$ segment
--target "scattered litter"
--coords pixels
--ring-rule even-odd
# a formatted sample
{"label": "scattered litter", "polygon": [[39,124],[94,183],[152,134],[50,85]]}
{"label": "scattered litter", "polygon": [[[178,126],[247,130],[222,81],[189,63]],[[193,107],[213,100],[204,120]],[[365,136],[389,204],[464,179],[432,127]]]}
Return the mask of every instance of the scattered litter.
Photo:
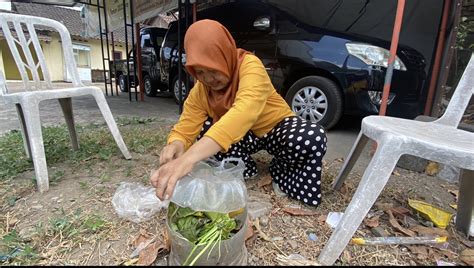
{"label": "scattered litter", "polygon": [[447,262],[442,260],[437,260],[436,262],[438,267],[439,266],[456,266],[456,264],[455,263]]}
{"label": "scattered litter", "polygon": [[408,202],[409,206],[421,213],[423,216],[430,220],[438,227],[445,229],[448,225],[453,215],[453,214],[438,208],[434,207],[434,206],[424,202],[416,200],[408,199]]}
{"label": "scattered litter", "polygon": [[334,228],[337,228],[336,227],[342,218],[344,214],[343,212],[329,212],[326,219],[326,223],[331,227]]}
{"label": "scattered litter", "polygon": [[406,245],[413,244],[439,244],[447,242],[447,237],[371,237],[369,238],[354,238],[351,240],[353,244],[362,245],[385,245],[402,244]]}
{"label": "scattered litter", "polygon": [[315,242],[319,240],[316,234],[311,232],[311,233],[308,234],[308,239],[312,241],[316,241]]}
{"label": "scattered litter", "polygon": [[169,202],[168,200],[162,201],[157,198],[154,187],[146,187],[139,183],[134,183],[122,182],[114,194],[112,201],[113,206],[118,215],[133,222],[138,223],[147,220],[152,217],[155,213],[168,206]]}

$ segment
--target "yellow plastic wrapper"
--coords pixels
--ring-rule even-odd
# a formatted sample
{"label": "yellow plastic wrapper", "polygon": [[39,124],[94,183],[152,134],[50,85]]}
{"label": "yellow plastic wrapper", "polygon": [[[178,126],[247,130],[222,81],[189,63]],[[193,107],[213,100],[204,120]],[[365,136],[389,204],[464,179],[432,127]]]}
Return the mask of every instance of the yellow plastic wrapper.
{"label": "yellow plastic wrapper", "polygon": [[421,213],[423,216],[430,220],[438,227],[444,229],[448,226],[453,214],[441,209],[437,208],[432,205],[422,201],[416,200],[408,199],[408,202],[409,206]]}

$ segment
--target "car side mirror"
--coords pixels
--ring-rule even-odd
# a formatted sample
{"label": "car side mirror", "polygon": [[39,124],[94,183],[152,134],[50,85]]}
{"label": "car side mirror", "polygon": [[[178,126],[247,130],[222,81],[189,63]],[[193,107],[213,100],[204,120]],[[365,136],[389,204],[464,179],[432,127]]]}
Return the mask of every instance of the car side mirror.
{"label": "car side mirror", "polygon": [[266,16],[261,16],[263,17],[258,17],[254,22],[253,24],[254,28],[259,29],[257,30],[265,31],[270,29],[271,24],[270,17]]}

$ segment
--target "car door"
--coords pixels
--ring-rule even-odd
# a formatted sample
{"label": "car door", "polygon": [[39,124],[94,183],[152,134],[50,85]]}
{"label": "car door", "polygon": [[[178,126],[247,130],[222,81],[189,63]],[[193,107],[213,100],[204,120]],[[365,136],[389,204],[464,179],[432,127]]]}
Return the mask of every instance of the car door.
{"label": "car door", "polygon": [[216,20],[223,24],[231,33],[235,40],[237,47],[242,48],[255,54],[263,63],[271,79],[272,79],[276,63],[275,55],[276,47],[276,37],[274,27],[274,21],[272,11],[257,2],[235,2],[218,6],[204,10],[199,14],[198,19],[211,19]]}
{"label": "car door", "polygon": [[154,52],[153,50],[153,46],[151,42],[150,35],[149,31],[144,31],[142,35],[141,36],[141,44],[140,42],[141,50],[141,55],[143,70],[149,70],[150,66],[152,62],[152,58],[151,58]]}

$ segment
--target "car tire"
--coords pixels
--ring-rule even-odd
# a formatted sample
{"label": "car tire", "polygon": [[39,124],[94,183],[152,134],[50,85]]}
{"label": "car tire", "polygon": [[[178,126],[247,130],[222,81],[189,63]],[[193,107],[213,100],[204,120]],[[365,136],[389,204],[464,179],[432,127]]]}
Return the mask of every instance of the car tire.
{"label": "car tire", "polygon": [[129,86],[127,77],[125,75],[121,74],[119,77],[119,87],[121,92],[128,92],[129,90]]}
{"label": "car tire", "polygon": [[307,76],[296,81],[289,89],[286,95],[285,99],[294,113],[303,118],[312,122],[316,122],[325,128],[328,129],[332,128],[340,119],[343,113],[343,109],[344,103],[341,89],[335,82],[325,77],[317,76]]}
{"label": "car tire", "polygon": [[[178,83],[179,79],[177,74],[173,79],[171,90],[172,90],[173,97],[176,103],[179,104],[180,104],[179,92],[178,87],[179,87]],[[184,86],[182,82],[181,84],[182,92],[182,99],[185,100],[185,98],[187,95],[189,91],[189,90],[185,88],[185,84]],[[191,87],[191,82],[189,82],[189,87]]]}
{"label": "car tire", "polygon": [[151,97],[155,97],[157,94],[157,89],[155,86],[155,85],[149,75],[144,75],[143,77],[144,91],[146,96]]}

